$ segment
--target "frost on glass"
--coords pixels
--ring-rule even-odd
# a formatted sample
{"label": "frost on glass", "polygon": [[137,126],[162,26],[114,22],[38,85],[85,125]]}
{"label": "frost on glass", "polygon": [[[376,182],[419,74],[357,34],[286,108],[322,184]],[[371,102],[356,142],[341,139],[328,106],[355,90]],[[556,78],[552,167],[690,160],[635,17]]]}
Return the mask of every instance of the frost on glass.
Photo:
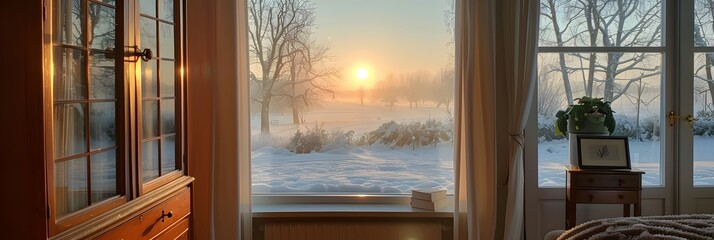
{"label": "frost on glass", "polygon": [[691,124],[694,136],[693,143],[694,141],[694,167],[693,182],[695,186],[714,186],[714,147],[714,108],[714,77],[712,72],[714,71],[714,53],[696,53],[694,56],[694,75],[693,110],[694,116],[697,120]]}
{"label": "frost on glass", "polygon": [[644,170],[643,185],[661,185],[661,150],[660,133],[662,77],[661,69],[662,61],[662,53],[541,53],[538,57],[538,79],[537,96],[538,132],[539,186],[546,187],[565,186],[565,166],[569,165],[568,154],[568,140],[563,136],[555,135],[554,125],[556,111],[564,109],[577,97],[586,96],[598,97],[611,102],[617,124],[613,135],[629,136],[630,154],[633,168]]}
{"label": "frost on glass", "polygon": [[594,46],[605,47],[651,47],[662,46],[662,27],[663,23],[662,0],[622,0],[618,1],[584,0],[575,1],[571,0],[541,0],[540,15],[540,34],[539,45],[551,47],[561,46],[580,47]]}
{"label": "frost on glass", "polygon": [[[453,142],[454,86],[453,1],[421,1],[405,12],[403,2],[374,0],[333,1],[327,0],[279,1],[249,1],[250,97],[253,194],[282,193],[333,194],[405,194],[416,188],[438,187],[453,191]],[[286,33],[277,37],[272,33],[282,29]]]}

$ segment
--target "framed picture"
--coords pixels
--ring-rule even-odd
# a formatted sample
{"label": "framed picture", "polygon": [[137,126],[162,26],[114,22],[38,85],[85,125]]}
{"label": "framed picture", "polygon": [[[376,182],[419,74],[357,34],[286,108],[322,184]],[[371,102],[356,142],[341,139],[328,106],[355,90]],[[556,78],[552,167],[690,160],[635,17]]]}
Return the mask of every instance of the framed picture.
{"label": "framed picture", "polygon": [[577,136],[578,154],[578,161],[580,168],[587,169],[631,169],[631,164],[630,160],[628,138],[625,136]]}

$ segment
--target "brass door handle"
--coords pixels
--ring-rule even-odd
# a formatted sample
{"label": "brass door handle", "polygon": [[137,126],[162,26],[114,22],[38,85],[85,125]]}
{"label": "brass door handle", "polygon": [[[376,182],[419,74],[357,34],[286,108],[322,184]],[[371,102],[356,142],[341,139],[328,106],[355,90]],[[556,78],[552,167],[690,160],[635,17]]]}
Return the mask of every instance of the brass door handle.
{"label": "brass door handle", "polygon": [[130,47],[131,50],[128,52],[127,56],[136,57],[138,58],[131,60],[133,61],[137,61],[140,59],[144,61],[145,62],[147,62],[153,58],[153,53],[151,49],[147,48],[143,49],[145,50],[141,50],[136,46]]}
{"label": "brass door handle", "polygon": [[165,213],[162,209],[162,214],[160,218],[162,222],[164,222],[164,218],[166,217],[168,218],[172,218],[173,214],[173,213],[174,212],[170,211],[167,213]]}
{"label": "brass door handle", "polygon": [[680,117],[682,116],[676,115],[672,110],[668,115],[668,120],[669,126],[674,126],[675,121]]}
{"label": "brass door handle", "polygon": [[688,115],[685,119],[690,123],[692,123],[697,121],[699,120],[691,115]]}

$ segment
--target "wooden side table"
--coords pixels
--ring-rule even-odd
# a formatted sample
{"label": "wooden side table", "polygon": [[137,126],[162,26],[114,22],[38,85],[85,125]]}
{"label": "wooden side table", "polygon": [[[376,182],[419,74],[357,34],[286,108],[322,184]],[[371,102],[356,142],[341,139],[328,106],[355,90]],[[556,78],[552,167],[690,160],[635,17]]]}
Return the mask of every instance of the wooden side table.
{"label": "wooden side table", "polygon": [[571,168],[567,168],[566,181],[567,186],[566,195],[566,229],[574,228],[576,221],[576,204],[623,204],[623,216],[630,217],[630,204],[634,204],[634,216],[641,216],[641,201],[642,175],[645,172],[632,170],[586,170]]}

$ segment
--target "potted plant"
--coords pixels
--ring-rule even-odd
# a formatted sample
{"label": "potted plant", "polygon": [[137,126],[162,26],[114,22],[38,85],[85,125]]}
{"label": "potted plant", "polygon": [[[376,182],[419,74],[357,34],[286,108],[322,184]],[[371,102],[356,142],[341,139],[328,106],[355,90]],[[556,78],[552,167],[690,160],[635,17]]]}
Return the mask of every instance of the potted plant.
{"label": "potted plant", "polygon": [[562,136],[566,133],[584,134],[601,133],[611,134],[614,132],[616,123],[613,114],[614,112],[611,107],[609,102],[605,101],[601,98],[594,98],[585,96],[575,99],[578,104],[571,105],[565,110],[558,111],[556,115],[557,118],[555,124],[556,135]]}

